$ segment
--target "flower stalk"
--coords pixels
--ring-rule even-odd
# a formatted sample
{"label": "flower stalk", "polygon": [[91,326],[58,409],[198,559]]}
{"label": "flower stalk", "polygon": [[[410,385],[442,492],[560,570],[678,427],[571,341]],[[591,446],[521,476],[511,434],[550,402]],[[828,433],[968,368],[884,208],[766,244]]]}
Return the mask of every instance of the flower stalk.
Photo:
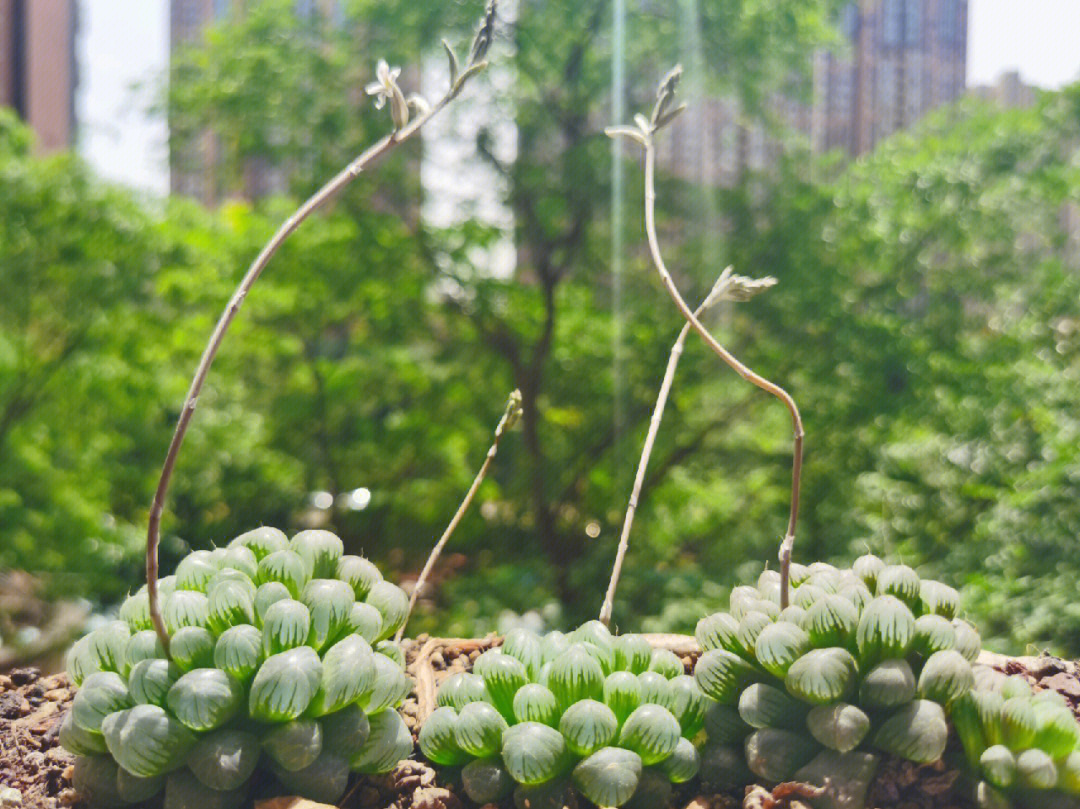
{"label": "flower stalk", "polygon": [[515,425],[522,415],[522,395],[516,388],[509,396],[505,410],[494,431],[493,441],[479,470],[457,510],[427,559],[417,579],[410,596],[405,621],[395,634],[395,642],[400,641],[416,603],[422,592],[433,568],[442,551],[470,506],[494,459],[504,433]]}
{"label": "flower stalk", "polygon": [[158,549],[160,541],[160,524],[169,487],[179,452],[198,403],[198,398],[226,333],[252,287],[283,243],[305,220],[331,200],[373,162],[410,138],[459,94],[466,81],[487,66],[483,58],[491,42],[495,21],[496,0],[489,0],[471,49],[468,66],[463,73],[452,77],[449,88],[441,99],[424,109],[424,104],[412,103],[420,114],[410,120],[408,103],[397,84],[397,69],[391,69],[383,59],[379,61],[376,81],[365,89],[376,98],[376,106],[380,108],[390,99],[394,130],[364,151],[302,204],[276,231],[251,264],[220,317],[199,362],[168,449],[150,509],[147,535],[146,572],[151,621],[168,656],[169,636],[160,611],[158,584]]}
{"label": "flower stalk", "polygon": [[644,152],[644,217],[646,234],[651,258],[666,290],[688,323],[717,355],[744,379],[777,398],[786,406],[792,422],[793,443],[792,489],[788,526],[780,546],[781,608],[788,607],[790,586],[790,563],[799,511],[804,431],[801,416],[795,401],[783,388],[752,371],[716,340],[686,303],[674,282],[661,253],[655,225],[655,165],[656,161],[655,134],[685,109],[684,105],[670,107],[683,69],[677,65],[662,79],[657,92],[657,99],[650,117],[635,116],[635,126],[618,126],[605,130],[610,137],[624,137],[640,145]]}

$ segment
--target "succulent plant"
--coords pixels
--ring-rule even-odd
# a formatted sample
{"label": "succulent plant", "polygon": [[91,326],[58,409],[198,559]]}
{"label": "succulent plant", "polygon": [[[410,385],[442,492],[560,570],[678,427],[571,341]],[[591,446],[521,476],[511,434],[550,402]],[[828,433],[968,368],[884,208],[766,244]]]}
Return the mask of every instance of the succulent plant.
{"label": "succulent plant", "polygon": [[968,762],[977,777],[976,803],[984,809],[1007,809],[1011,807],[1080,807],[1080,724],[1061,696],[1053,691],[1033,692],[1026,680],[1018,675],[1008,677],[984,667],[976,666],[974,673],[978,685],[953,703],[951,713]]}
{"label": "succulent plant", "polygon": [[178,564],[176,574],[159,581],[164,621],[170,632],[170,656],[166,656],[153,628],[145,586],[123,603],[119,620],[105,624],[74,643],[66,665],[79,690],[61,728],[60,743],[77,757],[78,790],[92,805],[113,806],[142,801],[164,790],[167,806],[236,807],[247,797],[249,783],[260,766],[276,776],[288,793],[332,803],[344,792],[350,772],[384,773],[412,751],[412,737],[395,709],[411,689],[397,646],[382,644],[405,621],[406,595],[366,560],[344,554],[341,540],[328,531],[302,531],[290,539],[276,529],[263,527],[240,535],[222,549],[192,552]]}
{"label": "succulent plant", "polygon": [[[765,572],[755,587],[737,586],[730,595],[729,610],[702,618],[695,633],[702,650],[693,675],[710,702],[703,717],[707,741],[701,756],[701,776],[706,783],[733,787],[747,771],[768,782],[790,780],[798,772],[816,777],[830,768],[856,773],[862,795],[881,752],[920,762],[936,761],[944,751],[948,734],[947,710],[961,702],[976,683],[971,663],[979,653],[978,634],[957,616],[957,591],[939,582],[921,580],[913,569],[866,555],[844,570],[823,563],[790,566],[791,605],[781,612],[778,574]],[[1033,766],[1034,780],[1047,777]]]}
{"label": "succulent plant", "polygon": [[464,789],[476,803],[491,802],[507,794],[512,784],[518,806],[561,806],[569,787],[601,806],[663,806],[674,784],[694,778],[701,760],[693,741],[707,721],[708,700],[674,653],[653,649],[641,635],[613,636],[603,624],[592,620],[568,634],[553,632],[543,637],[523,628],[510,631],[501,646],[484,652],[475,661],[472,672],[458,672],[444,679],[435,698],[439,707],[423,722],[418,739],[420,750],[433,763],[444,766],[461,766]]}

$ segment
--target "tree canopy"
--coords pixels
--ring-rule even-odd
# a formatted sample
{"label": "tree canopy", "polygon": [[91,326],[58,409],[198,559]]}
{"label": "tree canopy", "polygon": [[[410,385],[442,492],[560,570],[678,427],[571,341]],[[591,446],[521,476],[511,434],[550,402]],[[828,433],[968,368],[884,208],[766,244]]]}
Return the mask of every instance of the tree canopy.
{"label": "tree canopy", "polygon": [[[330,527],[398,580],[417,570],[472,479],[511,388],[523,391],[522,427],[507,439],[412,628],[456,635],[490,630],[501,610],[541,609],[555,622],[591,617],[599,608],[640,444],[670,347],[683,323],[653,275],[640,233],[638,166],[628,161],[627,270],[622,323],[612,316],[609,119],[610,7],[599,2],[522,4],[492,55],[506,65],[485,90],[516,126],[514,159],[498,153],[486,122],[466,146],[493,169],[512,217],[515,265],[509,275],[475,263],[471,247],[497,238],[488,221],[437,226],[420,217],[419,152],[395,156],[359,179],[328,213],[308,220],[277,256],[245,305],[210,376],[179,463],[164,525],[166,569],[185,547],[209,547],[258,524]],[[790,151],[774,172],[710,191],[723,229],[700,234],[700,190],[677,178],[661,178],[659,207],[665,254],[688,301],[699,301],[728,262],[747,275],[775,275],[780,284],[752,302],[713,313],[707,323],[738,356],[795,394],[807,425],[807,463],[796,560],[846,560],[868,549],[902,558],[962,587],[965,606],[991,645],[1037,643],[1076,653],[1080,618],[1074,596],[1080,565],[1070,550],[1080,521],[1077,433],[1080,92],[1046,93],[1034,109],[1003,111],[969,101],[946,109],[849,165]],[[174,64],[168,97],[175,151],[184,155],[210,130],[221,147],[211,178],[224,202],[209,210],[187,199],[154,206],[98,182],[74,156],[33,157],[27,132],[8,115],[0,123],[0,461],[0,565],[44,573],[57,592],[81,592],[108,604],[139,583],[147,504],[185,391],[209,330],[246,265],[299,199],[390,125],[361,98],[377,57],[416,67],[436,30],[462,33],[474,16],[455,4],[350,2],[340,20],[299,17],[268,0],[208,30]],[[782,407],[735,377],[691,335],[649,472],[615,613],[619,625],[685,631],[738,580],[772,563],[787,515],[791,433]],[[829,36],[830,2],[720,0],[699,13],[711,91],[736,93],[751,111]],[[669,3],[632,17],[630,109],[648,107],[655,78],[680,51],[681,7]],[[252,160],[280,171],[287,193],[251,202],[237,198]],[[623,425],[614,423],[613,331],[624,334]],[[329,509],[311,501],[315,491],[336,498]],[[360,488],[371,492],[362,509],[348,495]]]}

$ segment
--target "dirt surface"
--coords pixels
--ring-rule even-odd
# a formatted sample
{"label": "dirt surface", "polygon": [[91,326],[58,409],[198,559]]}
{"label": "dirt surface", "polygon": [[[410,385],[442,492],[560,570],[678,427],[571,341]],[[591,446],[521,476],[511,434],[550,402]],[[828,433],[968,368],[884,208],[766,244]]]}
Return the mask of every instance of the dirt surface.
{"label": "dirt surface", "polygon": [[[24,667],[0,676],[0,788],[13,787],[22,793],[22,805],[28,809],[55,809],[77,805],[78,798],[71,786],[72,757],[58,745],[58,730],[75,692],[64,674],[43,677],[36,669]],[[343,809],[473,809],[474,805],[463,795],[450,772],[438,771],[423,761],[405,761],[388,777],[357,779],[339,805]],[[875,809],[972,809],[972,804],[965,796],[959,772],[941,762],[922,766],[894,759],[884,759],[872,788],[870,804]],[[455,672],[469,670],[478,654],[498,643],[498,639],[440,640],[423,637],[403,642],[409,671],[419,685],[401,709],[415,736],[420,720],[433,710],[438,683]],[[696,795],[693,783],[677,790],[675,805],[681,809],[807,809],[805,785],[781,785],[771,790],[759,785],[748,786],[744,794]],[[981,661],[1009,674],[1023,675],[1038,690],[1050,688],[1061,693],[1080,718],[1080,674],[1075,663],[1048,656],[1033,658],[1011,658],[985,653]],[[653,640],[678,652],[689,670],[696,655],[679,635]],[[265,809],[285,809],[289,805],[271,801]],[[581,802],[567,809],[586,809],[587,803]]]}
{"label": "dirt surface", "polygon": [[59,746],[58,737],[60,724],[75,694],[65,674],[43,677],[36,668],[22,668],[0,676],[0,787],[10,787],[21,791],[23,806],[44,809],[54,809],[75,804],[76,796],[70,782],[73,757]]}

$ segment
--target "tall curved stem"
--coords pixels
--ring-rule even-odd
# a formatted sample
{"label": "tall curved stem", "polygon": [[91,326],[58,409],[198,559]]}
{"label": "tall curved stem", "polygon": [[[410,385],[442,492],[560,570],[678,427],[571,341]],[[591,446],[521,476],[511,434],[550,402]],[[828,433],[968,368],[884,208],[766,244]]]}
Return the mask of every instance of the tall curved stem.
{"label": "tall curved stem", "polygon": [[520,415],[521,401],[520,391],[515,390],[511,395],[504,413],[495,429],[493,441],[479,470],[457,510],[427,559],[417,579],[410,597],[405,620],[398,629],[394,639],[395,643],[400,641],[419,597],[439,556],[471,504],[480,485],[486,477],[489,468],[495,457],[504,432],[514,424]]}
{"label": "tall curved stem", "polygon": [[[610,624],[614,598],[628,546],[630,534],[644,480],[645,474],[673,382],[674,376],[690,330],[690,323],[686,323],[682,328],[671,350],[668,362],[646,436],[632,488],[609,583],[599,616],[599,620],[606,625]],[[699,315],[707,307],[707,301],[701,304],[694,314]]]}
{"label": "tall curved stem", "polygon": [[644,137],[645,167],[644,215],[646,233],[651,257],[666,289],[685,319],[717,355],[744,379],[779,399],[789,411],[793,430],[793,455],[792,492],[788,527],[779,552],[781,583],[781,608],[786,608],[789,601],[790,560],[794,541],[799,508],[804,432],[801,416],[794,400],[783,388],[757,374],[742,363],[716,340],[690,309],[679,292],[667,268],[661,253],[655,226],[655,145],[651,134]]}
{"label": "tall curved stem", "polygon": [[150,615],[155,630],[167,654],[169,647],[169,636],[160,611],[158,585],[158,553],[160,524],[166,497],[180,449],[197,405],[200,393],[226,333],[248,293],[271,259],[288,237],[312,214],[332,199],[375,160],[412,136],[459,93],[464,79],[486,64],[478,61],[452,84],[451,90],[435,104],[403,127],[385,136],[366,150],[303,203],[278,229],[253,261],[218,320],[198,365],[167,452],[150,511],[147,536],[146,570]]}

